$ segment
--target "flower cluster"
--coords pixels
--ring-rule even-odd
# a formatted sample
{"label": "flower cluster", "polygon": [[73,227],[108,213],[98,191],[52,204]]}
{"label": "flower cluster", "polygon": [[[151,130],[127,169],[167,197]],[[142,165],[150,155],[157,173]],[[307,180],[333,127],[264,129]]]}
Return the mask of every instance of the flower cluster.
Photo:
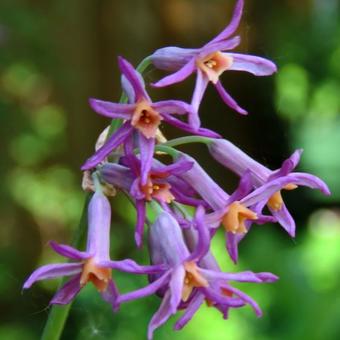
{"label": "flower cluster", "polygon": [[[252,224],[279,223],[291,237],[295,237],[295,222],[284,203],[281,192],[303,186],[321,190],[325,195],[330,194],[327,185],[314,175],[293,171],[299,161],[302,151],[298,150],[282,164],[280,169],[270,170],[250,157],[229,141],[220,137],[217,133],[201,127],[199,110],[207,85],[211,82],[227,105],[241,114],[246,114],[222,85],[220,78],[225,71],[246,71],[258,76],[267,76],[276,72],[276,66],[270,61],[259,57],[231,52],[240,42],[240,37],[233,35],[238,27],[243,11],[243,0],[238,0],[230,24],[218,35],[202,47],[194,49],[167,47],[159,49],[145,59],[137,69],[122,57],[118,58],[123,94],[121,101],[117,103],[95,99],[90,99],[90,105],[96,113],[112,119],[111,127],[105,130],[96,146],[96,152],[82,165],[82,170],[93,179],[90,186],[94,192],[88,206],[88,234],[86,251],[81,251],[69,246],[50,242],[53,250],[70,261],[66,263],[46,265],[34,271],[24,284],[24,288],[28,288],[36,281],[65,276],[70,277],[52,299],[51,304],[68,304],[90,280],[116,312],[123,303],[155,294],[161,298],[160,307],[150,321],[147,338],[152,339],[154,330],[168,320],[170,316],[183,310],[175,325],[176,331],[185,326],[204,302],[222,313],[226,320],[230,309],[250,305],[258,316],[262,315],[257,303],[243,292],[232,285],[233,281],[242,282],[267,283],[276,281],[277,277],[270,273],[254,273],[250,271],[234,273],[226,273],[221,270],[211,250],[211,241],[220,227],[224,229],[227,254],[236,265],[238,258],[238,244],[247,235]],[[151,264],[139,265],[131,259],[110,260],[110,232],[111,206],[104,190],[108,184],[128,195],[136,210],[135,242],[140,249],[147,237]],[[152,66],[172,73],[151,86],[162,87],[183,81],[192,74],[196,72],[196,83],[190,104],[176,99],[153,102],[146,90],[142,74],[145,66]],[[240,177],[239,185],[234,192],[228,193],[215,182],[194,158],[176,149],[178,145],[190,142],[201,142],[206,144],[212,157],[226,168]],[[149,284],[135,291],[122,293],[112,278],[112,270],[148,276]],[[161,131],[161,126],[164,122],[192,135],[167,141]],[[153,216],[147,216],[147,205],[153,209]],[[188,205],[195,212],[193,216],[188,212]],[[147,236],[144,225],[148,225]]]}

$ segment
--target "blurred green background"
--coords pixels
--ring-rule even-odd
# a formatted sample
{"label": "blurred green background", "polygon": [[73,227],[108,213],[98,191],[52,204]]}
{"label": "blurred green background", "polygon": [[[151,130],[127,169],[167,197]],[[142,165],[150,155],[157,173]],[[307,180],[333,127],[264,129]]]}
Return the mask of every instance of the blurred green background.
{"label": "blurred green background", "polygon": [[[48,302],[58,285],[56,281],[42,282],[23,294],[21,289],[24,279],[36,266],[61,260],[46,246],[49,239],[68,244],[80,217],[85,196],[80,187],[81,180],[80,165],[92,152],[96,137],[110,121],[91,112],[87,103],[89,96],[116,101],[120,95],[119,77],[116,60],[117,55],[122,55],[135,64],[159,47],[170,45],[198,47],[218,33],[228,22],[235,0],[147,0],[141,1],[83,0],[0,0],[0,127],[1,131],[0,192],[0,339],[27,340],[39,338],[48,314]],[[338,205],[340,198],[340,165],[339,156],[340,134],[340,28],[338,0],[246,0],[246,9],[240,30],[243,41],[238,51],[261,55],[276,61],[280,71],[275,77],[257,78],[250,75],[230,72],[223,75],[223,82],[233,95],[251,114],[246,119],[229,110],[221,101],[213,88],[209,88],[201,110],[203,125],[215,129],[265,165],[275,168],[296,148],[305,148],[299,170],[319,174],[329,185],[333,194],[329,199],[316,192],[302,189],[286,194],[286,202],[296,219],[298,230],[296,239],[292,240],[277,225],[255,226],[241,245],[241,258],[239,267],[232,266],[225,253],[222,232],[214,241],[214,249],[224,270],[271,271],[280,276],[280,281],[272,285],[241,284],[241,288],[259,302],[264,312],[263,319],[257,319],[249,307],[232,311],[228,321],[224,321],[216,310],[204,306],[183,331],[174,333],[171,329],[175,317],[157,332],[154,339],[234,339],[340,339],[340,215]],[[118,314],[112,314],[109,306],[104,303],[90,284],[81,293],[74,304],[62,339],[145,339],[147,323],[159,304],[158,297],[153,297],[124,305]],[[126,200],[120,195],[111,202],[114,210],[112,226],[112,258],[132,257],[144,264],[147,260],[146,250],[136,252],[133,240],[134,211]],[[236,186],[236,178],[213,162],[204,148],[195,145],[183,149],[196,156],[221,185],[230,190]],[[154,98],[179,98],[189,101],[193,83],[192,79],[183,84],[160,90],[149,90]],[[121,290],[126,291],[146,285],[146,278],[113,273]],[[151,71],[145,75],[148,82],[159,79],[161,72]],[[178,136],[177,130],[165,128],[168,138]]]}

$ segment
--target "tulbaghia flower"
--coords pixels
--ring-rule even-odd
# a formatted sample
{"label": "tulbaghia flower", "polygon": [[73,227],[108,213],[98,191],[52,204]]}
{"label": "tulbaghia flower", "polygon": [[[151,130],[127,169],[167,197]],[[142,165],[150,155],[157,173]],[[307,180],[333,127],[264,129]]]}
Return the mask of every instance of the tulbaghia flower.
{"label": "tulbaghia flower", "polygon": [[151,166],[154,150],[156,133],[161,122],[164,121],[185,131],[192,132],[204,135],[218,137],[218,135],[205,129],[195,130],[188,124],[174,117],[174,114],[180,115],[191,114],[192,110],[190,105],[181,101],[175,100],[152,102],[146,91],[140,74],[134,69],[132,65],[123,58],[119,58],[119,66],[124,78],[123,83],[125,91],[129,98],[130,103],[126,104],[109,102],[96,99],[91,99],[90,104],[94,111],[104,116],[114,119],[122,119],[126,122],[118,129],[94,155],[88,159],[82,167],[82,170],[87,170],[92,168],[101,162],[116,148],[123,143],[132,143],[133,135],[137,132],[138,145],[140,150],[141,160],[141,165],[142,183],[146,186],[147,179],[147,175]]}
{"label": "tulbaghia flower", "polygon": [[[166,322],[169,317],[188,304],[185,320],[191,317],[197,310],[196,306],[202,298],[210,300],[214,303],[224,303],[231,307],[239,307],[245,303],[250,303],[258,312],[257,305],[244,294],[230,286],[228,281],[251,282],[260,283],[266,281],[274,281],[277,277],[268,273],[255,274],[251,272],[233,273],[225,273],[209,268],[204,268],[199,265],[199,261],[207,254],[210,244],[210,237],[209,230],[203,224],[203,210],[198,208],[194,224],[199,232],[199,238],[194,250],[190,253],[185,242],[181,229],[175,218],[166,212],[162,212],[150,229],[150,253],[153,265],[162,264],[167,266],[163,273],[153,277],[153,282],[144,288],[118,296],[118,302],[122,303],[157,293],[163,296],[161,305],[150,321],[147,338],[152,339],[154,330]],[[236,297],[228,297],[219,289],[215,291],[222,281]]]}
{"label": "tulbaghia flower", "polygon": [[191,117],[192,125],[198,127],[200,124],[197,112],[207,86],[209,82],[212,82],[223,100],[228,106],[242,114],[248,114],[245,110],[239,106],[236,102],[224,88],[219,78],[226,71],[244,71],[249,72],[257,76],[267,76],[273,74],[277,69],[275,65],[270,61],[266,59],[250,55],[228,52],[237,46],[241,42],[238,36],[231,38],[239,26],[243,10],[244,0],[238,0],[231,22],[224,30],[209,42],[202,47],[197,49],[190,49],[175,47],[167,47],[157,50],[150,56],[153,63],[157,68],[169,71],[177,71],[153,84],[155,87],[162,87],[181,82],[196,71],[196,84],[192,100],[192,105],[195,111],[196,115]]}
{"label": "tulbaghia flower", "polygon": [[87,246],[86,251],[80,251],[70,246],[58,244],[52,241],[50,244],[53,250],[62,256],[76,262],[49,264],[39,268],[31,274],[24,284],[23,289],[29,288],[37,281],[62,277],[67,275],[71,277],[59,290],[52,299],[50,304],[68,304],[88,282],[92,282],[97,289],[101,294],[104,300],[112,304],[114,308],[118,306],[117,304],[118,290],[111,276],[112,269],[137,274],[147,274],[154,273],[163,268],[159,266],[141,266],[132,260],[128,259],[120,261],[111,261],[109,253],[110,245],[110,236],[111,210],[110,205],[106,197],[98,191],[93,196],[89,204],[88,213],[88,219],[89,225]]}
{"label": "tulbaghia flower", "polygon": [[[253,191],[252,178],[250,169],[244,172],[240,182],[239,186],[232,195],[227,194],[205,171],[192,157],[182,154],[180,158],[194,163],[193,168],[180,176],[185,180],[193,187],[210,206],[215,211],[206,216],[206,223],[213,229],[222,224],[226,232],[227,248],[232,260],[236,263],[238,256],[238,244],[250,228],[253,222],[260,224],[271,222],[276,222],[277,212],[274,211],[274,217],[262,215],[263,209],[267,202],[278,192],[284,188],[294,185],[303,185],[315,189],[319,189],[326,193],[328,192],[327,186],[320,180],[314,176],[301,173],[277,172],[273,176],[270,181],[264,182]],[[286,164],[282,169],[288,169]]]}
{"label": "tulbaghia flower", "polygon": [[[307,186],[311,188],[318,189],[326,195],[330,194],[329,190],[326,184],[317,177],[307,173],[302,173],[292,172],[298,164],[301,156],[302,150],[298,150],[293,153],[291,157],[284,161],[280,169],[273,171],[260,164],[230,142],[226,140],[214,140],[209,146],[209,150],[212,156],[220,163],[241,177],[247,170],[250,174],[253,187],[258,188],[264,184],[287,175],[293,176],[290,183],[283,187],[284,190],[294,190],[298,185]],[[295,236],[295,222],[286,207],[282,198],[280,189],[265,202],[272,214],[287,232],[293,237]]]}
{"label": "tulbaghia flower", "polygon": [[139,247],[142,245],[142,241],[144,229],[146,203],[154,200],[158,201],[161,205],[168,204],[175,200],[180,203],[193,205],[196,206],[202,202],[190,196],[191,192],[187,190],[178,177],[178,176],[188,171],[193,165],[192,161],[180,160],[170,165],[163,165],[158,162],[152,166],[147,177],[147,181],[144,186],[141,181],[140,161],[137,157],[130,155],[123,158],[122,162],[127,166],[111,163],[106,163],[100,170],[100,174],[104,181],[128,192],[136,202],[137,220],[135,235],[136,242]]}

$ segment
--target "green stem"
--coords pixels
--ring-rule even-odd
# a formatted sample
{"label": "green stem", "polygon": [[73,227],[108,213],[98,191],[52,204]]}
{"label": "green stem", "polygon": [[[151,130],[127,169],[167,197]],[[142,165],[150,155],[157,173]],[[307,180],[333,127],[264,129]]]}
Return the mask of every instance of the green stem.
{"label": "green stem", "polygon": [[184,136],[186,137],[182,137],[171,140],[163,144],[164,146],[168,146],[173,147],[186,144],[195,143],[203,143],[208,145],[209,144],[213,142],[213,139],[207,137],[193,136]]}
{"label": "green stem", "polygon": [[[50,310],[49,315],[42,334],[41,340],[60,340],[68,315],[72,304],[72,302],[67,305],[53,305]],[[84,242],[86,233],[87,225],[87,208],[90,198],[91,194],[87,194],[80,222],[76,231],[75,232],[73,240],[72,245],[77,248],[81,247]],[[64,284],[66,280],[64,279],[61,284],[60,287]]]}
{"label": "green stem", "polygon": [[157,151],[163,152],[169,155],[175,160],[179,157],[180,153],[180,152],[173,148],[169,146],[165,145],[156,145],[155,148],[156,152]]}
{"label": "green stem", "polygon": [[[141,74],[143,74],[147,68],[152,64],[151,59],[150,57],[146,57],[146,58],[142,60],[142,62],[137,66],[136,70]],[[122,119],[113,119],[110,126],[109,130],[108,137],[110,136],[122,125],[123,121]],[[119,103],[127,103],[128,99],[127,96],[125,92],[123,92],[119,101]]]}

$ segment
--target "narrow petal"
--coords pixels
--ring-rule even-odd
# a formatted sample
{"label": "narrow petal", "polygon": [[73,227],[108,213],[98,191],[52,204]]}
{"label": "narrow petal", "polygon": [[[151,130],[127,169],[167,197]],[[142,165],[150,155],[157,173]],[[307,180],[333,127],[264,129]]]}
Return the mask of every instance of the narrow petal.
{"label": "narrow petal", "polygon": [[290,173],[294,170],[300,161],[301,156],[303,151],[302,149],[298,149],[287,159],[284,161],[280,169],[276,171],[275,171],[269,176],[269,180],[277,178],[288,175]]}
{"label": "narrow petal", "polygon": [[137,274],[153,274],[158,273],[162,271],[167,268],[163,265],[155,265],[143,266],[138,264],[134,261],[130,259],[124,259],[126,260],[116,261],[103,261],[97,264],[103,267],[110,267],[110,268],[124,272],[132,273]]}
{"label": "narrow petal", "polygon": [[79,292],[81,290],[80,281],[80,274],[74,277],[65,283],[57,292],[52,299],[50,303],[52,304],[56,304],[63,305],[70,303]]}
{"label": "narrow petal", "polygon": [[97,150],[95,154],[88,159],[80,169],[84,171],[93,168],[101,162],[116,148],[125,141],[132,131],[133,127],[131,126],[130,122],[125,122],[107,141],[101,148]]}
{"label": "narrow petal", "polygon": [[234,37],[227,40],[224,40],[212,43],[210,42],[202,48],[201,47],[200,52],[198,58],[203,58],[215,52],[220,51],[226,51],[231,50],[235,48],[240,44],[241,40],[239,36]]}
{"label": "narrow petal", "polygon": [[157,291],[168,283],[171,272],[169,271],[168,271],[158,279],[150,284],[142,288],[119,296],[118,299],[119,304],[122,303],[141,298],[151,295],[155,294]]}
{"label": "narrow petal", "polygon": [[79,260],[79,261],[87,259],[93,255],[89,253],[80,251],[68,245],[58,244],[57,242],[51,241],[50,240],[49,244],[54,251],[64,257],[75,260]]}
{"label": "narrow petal", "polygon": [[173,270],[169,284],[170,296],[170,305],[171,311],[174,315],[175,314],[177,310],[181,300],[183,287],[184,285],[185,271],[184,267],[180,264],[178,267]]}
{"label": "narrow petal", "polygon": [[194,315],[198,310],[204,301],[205,298],[203,294],[197,294],[191,301],[185,310],[183,314],[177,321],[174,327],[175,330],[179,330],[183,328],[192,318]]}
{"label": "narrow petal", "polygon": [[171,308],[170,299],[170,291],[167,291],[158,310],[157,311],[153,316],[149,324],[148,329],[148,340],[152,340],[154,331],[156,329],[166,322],[173,313]]}
{"label": "narrow petal", "polygon": [[226,247],[232,261],[236,264],[238,260],[238,244],[241,239],[240,235],[238,234],[234,234],[229,232],[227,233],[226,234]]}
{"label": "narrow petal", "polygon": [[106,117],[112,118],[114,119],[119,118],[129,120],[135,109],[136,105],[134,104],[126,104],[114,103],[91,98],[89,101],[91,108],[97,113]]}
{"label": "narrow petal", "polygon": [[170,176],[178,175],[182,174],[186,172],[192,168],[194,164],[194,162],[190,161],[180,158],[180,159],[173,163],[169,165],[165,165],[157,167],[152,169],[152,174],[161,176],[162,175],[167,177]]}
{"label": "narrow petal", "polygon": [[135,94],[135,101],[137,101],[142,98],[149,99],[149,97],[145,90],[144,85],[141,79],[142,77],[128,61],[121,57],[118,57],[118,61],[119,67],[124,76],[125,76],[132,86],[134,90]]}
{"label": "narrow petal", "polygon": [[215,132],[208,129],[202,128],[197,129],[199,130],[195,130],[193,127],[186,123],[172,116],[167,114],[163,114],[164,121],[171,125],[172,125],[184,131],[195,135],[207,137],[212,138],[221,138],[221,136]]}
{"label": "narrow petal", "polygon": [[130,190],[131,187],[134,179],[134,177],[131,170],[128,168],[124,166],[114,163],[105,163],[100,169],[100,174],[104,181],[117,187],[124,190]]}
{"label": "narrow petal", "polygon": [[209,81],[207,77],[205,76],[201,70],[197,70],[197,73],[195,87],[192,98],[191,103],[193,110],[189,117],[189,123],[195,130],[199,128],[201,124],[200,122],[199,113],[199,109],[202,99],[207,87]]}
{"label": "narrow petal", "polygon": [[253,272],[249,271],[242,272],[236,273],[224,273],[222,272],[199,268],[200,272],[210,281],[220,280],[224,280],[229,281],[229,280],[241,282],[261,282],[261,281]]}
{"label": "narrow petal", "polygon": [[201,259],[209,252],[210,246],[210,232],[206,225],[204,224],[205,212],[203,207],[199,206],[196,210],[196,213],[194,219],[194,226],[196,229],[198,233],[198,239],[194,250],[191,254],[187,260],[188,261],[196,260],[197,261]]}
{"label": "narrow petal", "polygon": [[135,233],[135,239],[137,247],[142,247],[143,243],[144,226],[145,222],[146,214],[145,205],[145,201],[143,200],[136,200],[136,204],[137,218]]}
{"label": "narrow petal", "polygon": [[277,221],[288,233],[291,237],[295,237],[296,226],[293,218],[289,212],[285,204],[283,204],[281,209],[277,211],[277,210],[270,209],[270,211]]}
{"label": "narrow petal", "polygon": [[83,264],[79,263],[64,263],[62,264],[51,264],[43,266],[34,271],[30,276],[25,282],[23,288],[26,289],[30,288],[33,284],[37,281],[48,279],[52,279],[64,276],[68,276],[75,275],[81,272]]}
{"label": "narrow petal", "polygon": [[205,295],[207,300],[215,302],[215,304],[227,306],[236,308],[244,306],[244,301],[238,298],[234,298],[224,295],[223,295],[218,291],[220,291],[220,287],[218,286],[217,285],[218,289],[209,288],[205,288],[201,289],[204,293]]}
{"label": "narrow petal", "polygon": [[195,71],[196,67],[195,63],[195,59],[193,58],[186,64],[180,69],[176,72],[170,75],[165,77],[152,85],[152,86],[157,87],[163,87],[178,83],[184,80],[188,77]]}
{"label": "narrow petal", "polygon": [[156,102],[151,105],[152,108],[157,111],[161,114],[163,114],[161,113],[184,115],[182,114],[190,113],[192,110],[192,106],[189,104],[182,101],[174,100],[168,100],[166,101],[162,101]]}
{"label": "narrow petal", "polygon": [[248,113],[247,111],[240,107],[237,103],[224,88],[220,81],[219,81],[215,84],[214,84],[219,94],[225,103],[227,105],[239,113],[243,115],[247,115]]}
{"label": "narrow petal", "polygon": [[230,202],[239,201],[251,192],[252,188],[252,180],[250,171],[246,170],[244,174],[242,176],[239,185],[235,191],[230,197],[228,201]]}
{"label": "narrow petal", "polygon": [[266,272],[263,272],[259,273],[254,274],[264,283],[269,283],[277,281],[279,278],[279,277],[271,273]]}
{"label": "narrow petal", "polygon": [[117,302],[119,294],[118,288],[117,287],[114,281],[111,279],[105,291],[101,293],[103,300],[111,304],[114,311],[117,311],[119,308],[119,306]]}
{"label": "narrow petal", "polygon": [[146,185],[151,167],[154,154],[155,144],[155,138],[147,138],[143,135],[139,133],[139,146],[140,150],[141,170],[140,169],[141,177],[141,186]]}
{"label": "narrow petal", "polygon": [[233,287],[229,285],[225,284],[225,288],[229,291],[240,297],[241,299],[251,306],[254,310],[257,316],[260,317],[262,316],[262,312],[259,306],[256,301],[251,298],[240,290]]}
{"label": "narrow petal", "polygon": [[259,57],[250,55],[234,53],[227,53],[228,56],[233,58],[233,62],[229,70],[239,71],[243,71],[248,72],[256,76],[266,76],[271,75],[277,71],[276,65],[272,62],[266,59]]}
{"label": "narrow petal", "polygon": [[209,42],[212,43],[217,42],[229,38],[237,29],[240,23],[241,18],[243,13],[244,1],[245,0],[238,0],[233,13],[233,16],[228,26],[212,40]]}

